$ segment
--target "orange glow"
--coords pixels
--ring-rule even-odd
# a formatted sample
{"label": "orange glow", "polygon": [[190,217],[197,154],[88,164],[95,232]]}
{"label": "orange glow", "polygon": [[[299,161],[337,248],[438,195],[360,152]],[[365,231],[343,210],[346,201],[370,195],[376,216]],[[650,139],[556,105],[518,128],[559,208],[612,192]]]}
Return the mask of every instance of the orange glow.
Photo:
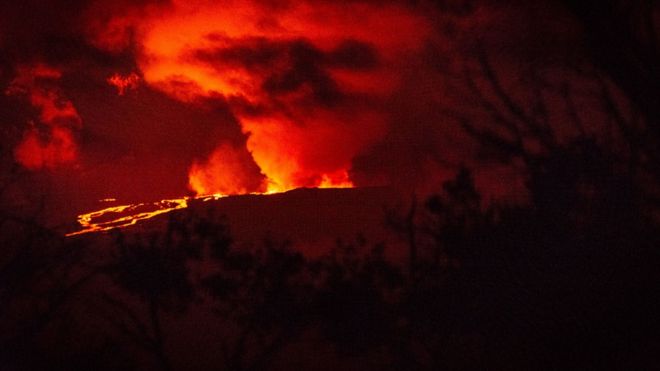
{"label": "orange glow", "polygon": [[[81,228],[79,231],[69,233],[64,236],[68,237],[91,233],[108,231],[117,228],[123,228],[134,225],[141,221],[176,210],[187,208],[190,200],[198,200],[204,202],[212,200],[217,200],[227,196],[219,194],[211,194],[213,195],[199,196],[192,198],[185,197],[176,199],[168,199],[155,202],[114,206],[91,212],[79,215],[77,220]],[[111,202],[117,202],[114,198],[99,200],[100,203]]]}
{"label": "orange glow", "polygon": [[[250,176],[243,165],[245,160],[241,158],[241,154],[238,150],[227,144],[223,144],[217,148],[206,162],[202,163],[194,163],[190,169],[189,178],[189,187],[201,195],[222,194],[222,195],[250,193],[253,186],[250,185]],[[264,191],[263,185],[259,187],[258,191]]]}
{"label": "orange glow", "polygon": [[352,188],[355,186],[350,179],[348,173],[345,171],[341,171],[336,174],[329,174],[331,175],[324,174],[320,184],[319,184],[318,188]]}
{"label": "orange glow", "polygon": [[[431,27],[425,18],[400,5],[351,2],[339,5],[331,2],[298,1],[281,4],[275,2],[223,0],[214,2],[202,0],[172,0],[169,4],[143,8],[139,10],[95,9],[102,17],[90,17],[88,28],[91,43],[114,54],[131,47],[136,54],[138,72],[127,76],[115,74],[107,82],[116,87],[120,96],[137,87],[141,75],[145,84],[185,103],[194,103],[201,98],[225,99],[246,138],[244,146],[222,141],[205,159],[197,159],[189,168],[189,187],[199,195],[193,199],[208,200],[235,194],[272,194],[300,187],[346,188],[355,186],[348,175],[354,156],[386,135],[389,119],[375,101],[385,102],[399,87],[402,67],[423,48]],[[74,235],[128,226],[160,214],[187,207],[190,197],[144,204],[115,206],[78,216],[82,231],[69,234]],[[119,15],[105,19],[107,13]]]}
{"label": "orange glow", "polygon": [[108,231],[112,229],[125,227],[133,225],[142,220],[149,219],[161,214],[167,213],[171,211],[187,207],[187,198],[164,200],[152,203],[145,203],[110,207],[105,209],[84,214],[78,216],[78,222],[83,229],[65,235],[68,237],[94,232]]}
{"label": "orange glow", "polygon": [[353,154],[384,132],[383,119],[374,113],[356,113],[316,110],[303,117],[293,120],[285,117],[251,118],[242,118],[243,128],[249,135],[247,148],[267,178],[269,192],[282,192],[299,187],[345,187],[352,183],[347,175]]}
{"label": "orange glow", "polygon": [[44,65],[35,65],[20,67],[17,75],[5,93],[9,95],[27,96],[32,106],[39,110],[39,121],[41,125],[30,124],[29,128],[25,131],[22,141],[14,148],[14,155],[17,162],[29,169],[35,170],[45,168],[54,168],[60,165],[72,163],[76,160],[78,151],[72,130],[81,128],[82,122],[77,111],[71,102],[63,97],[57,83],[63,73],[57,69]]}
{"label": "orange glow", "polygon": [[[426,19],[402,5],[353,2],[341,5],[330,2],[299,1],[283,4],[259,1],[234,1],[174,0],[166,6],[148,8],[141,14],[125,13],[106,22],[92,21],[89,27],[95,45],[115,53],[135,42],[138,66],[146,84],[184,102],[215,96],[226,98],[247,137],[246,148],[229,150],[223,143],[204,160],[197,161],[190,167],[189,186],[199,195],[215,193],[234,194],[257,192],[281,192],[298,187],[347,187],[353,184],[348,176],[352,161],[358,152],[383,137],[387,123],[378,107],[371,106],[369,97],[385,98],[394,92],[400,81],[400,63],[422,48],[431,28]],[[256,163],[264,178],[261,184],[252,184],[242,168],[246,161],[236,153],[252,155],[247,161]]]}

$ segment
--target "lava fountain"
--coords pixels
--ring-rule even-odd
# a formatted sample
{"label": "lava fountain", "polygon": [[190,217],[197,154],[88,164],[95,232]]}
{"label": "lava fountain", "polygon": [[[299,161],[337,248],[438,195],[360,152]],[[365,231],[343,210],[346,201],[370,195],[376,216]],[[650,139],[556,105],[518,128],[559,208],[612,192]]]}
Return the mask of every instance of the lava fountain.
{"label": "lava fountain", "polygon": [[[111,53],[134,50],[137,72],[127,76],[115,75],[108,80],[122,94],[140,82],[181,102],[193,105],[208,99],[226,102],[244,136],[244,143],[221,141],[207,158],[195,161],[190,168],[189,185],[198,194],[231,194],[281,192],[300,187],[352,187],[349,171],[354,156],[386,136],[388,120],[382,106],[401,81],[401,65],[410,63],[410,57],[422,49],[431,29],[428,19],[405,5],[393,3],[378,5],[359,2],[342,3],[306,1],[293,2],[173,0],[165,6],[143,9],[139,12],[127,10],[117,12],[104,22],[96,21],[90,25],[91,42],[97,47]],[[255,173],[248,171],[249,165],[259,170]]]}
{"label": "lava fountain", "polygon": [[[136,5],[93,2],[85,14],[84,37],[86,43],[118,61],[130,58],[129,63],[103,77],[123,100],[140,99],[141,88],[188,107],[203,109],[205,102],[216,102],[226,113],[235,134],[220,133],[209,148],[194,154],[188,169],[188,188],[198,196],[108,207],[79,215],[77,220],[83,229],[69,236],[128,226],[170,211],[185,208],[192,199],[209,200],[231,195],[279,193],[298,188],[345,188],[354,186],[351,172],[354,159],[387,136],[392,125],[400,124],[388,110],[397,91],[404,82],[404,72],[414,69],[434,32],[434,24],[422,10],[404,2],[333,2],[304,0],[292,2],[240,1],[173,0],[167,2]],[[24,69],[12,86],[11,93],[29,96],[34,107],[41,111],[41,133],[28,128],[23,141],[15,151],[18,162],[31,169],[86,166],[81,150],[89,147],[89,133],[83,131],[81,118],[58,84],[70,87],[74,85],[58,71],[47,67]]]}

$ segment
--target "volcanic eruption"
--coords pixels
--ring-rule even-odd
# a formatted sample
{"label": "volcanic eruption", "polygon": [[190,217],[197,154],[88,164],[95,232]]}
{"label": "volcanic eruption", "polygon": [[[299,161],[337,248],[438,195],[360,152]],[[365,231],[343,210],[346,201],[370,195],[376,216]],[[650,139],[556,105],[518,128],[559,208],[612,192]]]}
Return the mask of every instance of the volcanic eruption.
{"label": "volcanic eruption", "polygon": [[[203,112],[216,107],[225,112],[218,118],[219,126],[236,125],[236,129],[213,134],[215,145],[188,154],[188,189],[198,197],[282,192],[301,187],[339,188],[388,184],[384,179],[355,183],[353,161],[383,140],[396,122],[390,108],[409,70],[414,69],[432,34],[433,23],[419,8],[396,2],[374,3],[357,1],[338,5],[332,2],[202,1],[175,1],[166,3],[92,2],[80,13],[85,45],[120,61],[120,68],[110,69],[101,77],[120,99],[116,105],[127,104],[143,107],[144,94],[158,94],[189,109]],[[84,169],[92,166],[84,148],[90,148],[89,135],[77,135],[83,120],[59,87],[62,71],[61,62],[21,66],[7,93],[29,95],[31,104],[41,111],[39,125],[28,128],[15,150],[16,160],[29,169],[79,167]],[[78,220],[88,231],[106,229],[89,221],[149,204],[157,212],[185,206],[186,197],[169,197],[170,201],[140,202],[79,215]],[[118,220],[105,221],[101,224],[108,227],[134,223],[125,214]],[[192,124],[180,132],[191,133],[190,147],[195,145],[192,133],[199,130]],[[144,108],[140,108],[131,114],[139,122]],[[91,117],[91,127],[103,119]],[[116,198],[107,191],[100,198]],[[168,151],[164,141],[158,151]],[[73,74],[71,67],[64,67],[67,74]],[[136,220],[152,215],[142,213]],[[71,79],[62,83],[71,88]]]}
{"label": "volcanic eruption", "polygon": [[[85,231],[107,230],[187,205],[188,199],[246,194],[270,194],[300,188],[337,188],[395,185],[406,193],[427,192],[442,183],[456,167],[468,161],[472,148],[464,133],[445,123],[455,118],[442,111],[448,105],[466,103],[451,101],[441,75],[460,71],[452,56],[462,40],[450,30],[459,25],[477,30],[495,19],[492,15],[477,13],[480,23],[469,23],[458,10],[444,13],[430,3],[350,1],[339,3],[327,1],[179,1],[111,2],[91,1],[76,11],[72,28],[57,31],[77,41],[54,49],[57,55],[40,55],[25,51],[28,61],[17,67],[7,93],[14,97],[27,97],[37,112],[27,116],[28,127],[14,149],[16,161],[34,171],[47,169],[60,205],[76,199],[78,219]],[[118,199],[92,212],[96,199]],[[42,37],[48,42],[52,30]],[[458,42],[448,43],[448,34]],[[134,219],[127,215],[139,209]]]}
{"label": "volcanic eruption", "polygon": [[[344,187],[353,185],[349,175],[352,160],[359,151],[372,144],[384,135],[386,124],[380,106],[399,82],[395,71],[406,57],[421,48],[428,25],[424,18],[399,5],[374,6],[360,3],[339,6],[329,3],[292,2],[288,3],[175,1],[167,6],[144,10],[140,17],[130,14],[118,14],[96,29],[91,38],[98,47],[111,51],[121,51],[123,46],[135,44],[137,65],[146,84],[184,102],[193,103],[203,97],[226,100],[247,140],[240,146],[223,142],[205,159],[196,160],[190,171],[190,187],[198,194],[229,194],[284,191],[298,187]],[[250,169],[251,162],[257,165],[257,169]],[[394,25],[397,33],[389,32]]]}
{"label": "volcanic eruption", "polygon": [[649,369],[658,364],[660,293],[660,64],[660,5],[648,0],[23,0],[0,2],[0,363],[2,370],[261,370],[616,369]]}

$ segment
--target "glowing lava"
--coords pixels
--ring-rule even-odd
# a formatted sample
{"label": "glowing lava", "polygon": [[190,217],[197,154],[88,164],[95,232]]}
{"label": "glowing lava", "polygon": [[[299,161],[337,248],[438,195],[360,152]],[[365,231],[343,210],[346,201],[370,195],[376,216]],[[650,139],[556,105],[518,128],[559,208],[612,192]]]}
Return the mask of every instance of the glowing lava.
{"label": "glowing lava", "polygon": [[[405,5],[392,3],[350,2],[340,4],[303,0],[294,2],[238,1],[173,0],[164,5],[117,13],[105,21],[92,21],[88,31],[93,45],[110,52],[134,51],[140,80],[150,89],[158,90],[183,103],[193,105],[208,99],[226,102],[246,138],[244,143],[222,139],[207,158],[194,161],[189,170],[189,187],[198,194],[220,193],[229,194],[282,192],[301,187],[349,187],[353,184],[348,175],[353,159],[363,150],[373,145],[386,135],[389,119],[382,108],[401,83],[401,66],[409,66],[413,56],[424,49],[432,27],[427,18]],[[121,94],[137,85],[138,74],[128,76],[114,75],[108,80]]]}
{"label": "glowing lava", "polygon": [[[83,229],[65,235],[68,237],[94,232],[100,232],[107,231],[118,228],[122,228],[136,224],[140,221],[152,218],[156,216],[176,210],[186,208],[189,200],[194,199],[205,201],[218,199],[227,196],[216,194],[217,195],[201,196],[193,198],[186,197],[182,198],[162,200],[151,203],[143,203],[115,206],[92,212],[79,215],[76,219]],[[105,199],[100,201],[109,202],[115,199]]]}
{"label": "glowing lava", "polygon": [[[114,206],[91,212],[80,215],[76,218],[82,229],[78,231],[65,234],[68,237],[95,232],[103,232],[118,228],[122,228],[137,224],[139,221],[150,219],[156,216],[176,210],[187,208],[190,200],[198,200],[204,202],[212,200],[216,200],[230,196],[222,194],[214,194],[201,196],[162,200],[150,203],[144,203]],[[338,174],[339,178],[328,179],[324,178],[318,188],[353,188],[353,184],[348,179],[348,174]],[[254,192],[249,194],[258,194],[267,195],[285,192],[278,190],[275,186],[270,186],[267,191],[258,193]],[[115,198],[106,198],[98,201],[103,202],[116,202]]]}
{"label": "glowing lava", "polygon": [[[87,30],[91,44],[109,53],[130,52],[135,58],[136,72],[128,75],[114,74],[106,80],[122,95],[142,84],[147,89],[156,90],[185,105],[202,108],[206,102],[214,101],[226,106],[243,135],[242,139],[220,138],[214,150],[197,158],[189,167],[188,187],[199,195],[193,199],[208,199],[240,194],[272,194],[299,188],[349,188],[354,186],[350,173],[355,157],[387,136],[390,124],[399,120],[387,113],[384,107],[390,104],[405,79],[401,72],[415,68],[417,58],[426,48],[434,26],[425,15],[405,4],[360,1],[340,3],[305,0],[286,2],[254,0],[172,0],[162,4],[137,8],[97,9],[100,17],[92,17]],[[70,235],[99,231],[128,226],[160,214],[187,207],[191,197],[112,207],[78,216],[78,220],[83,229]],[[125,99],[139,99],[135,93]]]}

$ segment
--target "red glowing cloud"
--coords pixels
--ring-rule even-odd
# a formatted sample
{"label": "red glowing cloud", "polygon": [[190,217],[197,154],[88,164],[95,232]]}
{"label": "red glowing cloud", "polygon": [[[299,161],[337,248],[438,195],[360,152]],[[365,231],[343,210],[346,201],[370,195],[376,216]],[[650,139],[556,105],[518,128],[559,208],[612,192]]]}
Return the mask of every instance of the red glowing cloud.
{"label": "red glowing cloud", "polygon": [[116,73],[107,79],[107,83],[117,88],[118,95],[124,95],[127,90],[136,90],[140,82],[140,78],[137,74],[133,73],[129,74],[125,76],[118,73]]}
{"label": "red glowing cloud", "polygon": [[206,162],[195,162],[191,167],[189,176],[190,188],[201,194],[242,194],[254,191],[264,192],[266,189],[264,184],[260,182],[255,182],[252,174],[246,169],[244,164],[249,161],[242,156],[248,156],[246,152],[232,147],[231,145],[225,143],[216,148]]}
{"label": "red glowing cloud", "polygon": [[[385,135],[387,123],[382,107],[399,83],[399,71],[409,57],[422,48],[430,29],[425,18],[415,14],[404,6],[389,4],[379,5],[354,2],[338,5],[331,2],[293,2],[282,5],[260,1],[223,1],[217,2],[176,0],[166,7],[143,9],[140,17],[130,12],[110,19],[104,23],[94,22],[90,27],[94,45],[115,52],[135,42],[137,64],[146,84],[184,102],[193,102],[200,98],[216,97],[227,101],[247,138],[243,153],[251,156],[265,178],[258,182],[248,181],[239,165],[245,162],[235,149],[222,144],[207,160],[195,162],[190,171],[190,186],[198,193],[240,193],[260,191],[282,191],[297,187],[350,186],[349,172],[353,158],[364,148],[374,144]],[[128,86],[117,77],[116,82],[121,94]]]}
{"label": "red glowing cloud", "polygon": [[30,122],[30,126],[25,132],[22,140],[14,150],[15,160],[28,169],[54,168],[60,165],[72,163],[76,160],[78,150],[74,137],[73,131],[81,128],[82,122],[72,102],[63,97],[57,84],[62,75],[60,70],[44,65],[37,65],[20,67],[16,76],[6,91],[6,94],[27,97],[31,105],[39,111],[39,119],[37,124]]}

